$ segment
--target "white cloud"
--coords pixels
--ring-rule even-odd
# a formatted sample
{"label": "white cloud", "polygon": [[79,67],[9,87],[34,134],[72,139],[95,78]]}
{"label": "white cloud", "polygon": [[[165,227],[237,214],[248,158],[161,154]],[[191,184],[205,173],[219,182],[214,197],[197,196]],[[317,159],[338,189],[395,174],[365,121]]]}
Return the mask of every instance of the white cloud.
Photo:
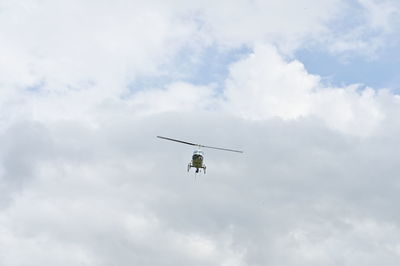
{"label": "white cloud", "polygon": [[226,108],[232,112],[244,118],[257,120],[277,117],[285,119],[293,119],[310,116],[322,119],[327,125],[344,132],[357,135],[367,135],[373,132],[384,115],[378,100],[378,94],[372,89],[357,91],[358,85],[342,88],[328,88],[323,85],[319,77],[309,74],[301,63],[297,61],[286,62],[273,46],[258,45],[250,56],[234,64],[231,68],[230,75],[226,85],[225,96],[227,100]]}
{"label": "white cloud", "polygon": [[192,33],[194,24],[189,21],[183,23],[166,5],[159,5],[157,10],[152,3],[148,4],[125,1],[119,1],[110,5],[105,2],[99,3],[91,1],[83,3],[79,1],[60,2],[56,3],[51,1],[29,1],[19,4],[4,4],[1,20],[1,33],[0,38],[3,44],[1,55],[1,69],[3,74],[0,84],[21,87],[32,86],[42,83],[45,88],[51,90],[81,89],[91,84],[95,86],[104,93],[123,90],[129,80],[141,73],[152,73],[156,71],[158,66],[164,62],[186,43]]}
{"label": "white cloud", "polygon": [[213,87],[209,86],[196,86],[186,83],[174,83],[176,84],[171,84],[164,90],[155,90],[141,91],[132,95],[130,103],[132,111],[135,115],[144,114],[161,113],[171,111],[186,111],[215,109],[217,102],[215,98],[215,92]]}
{"label": "white cloud", "polygon": [[[297,47],[306,39],[314,37],[326,31],[325,23],[335,17],[342,6],[342,1],[338,0],[326,0],[317,2],[308,0],[294,1],[236,1],[233,6],[230,1],[202,1],[197,4],[200,8],[200,17],[203,21],[203,28],[209,34],[219,43],[228,46],[246,44],[252,44],[256,41],[267,41],[275,43],[288,52]],[[287,18],[282,21],[282,17]]]}
{"label": "white cloud", "polygon": [[[202,1],[188,3],[184,1],[153,2],[119,1],[113,3],[89,1],[83,3],[79,1],[59,2],[30,0],[18,3],[3,1],[0,22],[2,49],[0,53],[0,69],[3,74],[0,80],[0,86],[7,88],[12,87],[24,88],[29,87],[40,87],[44,89],[61,91],[69,89],[77,90],[88,89],[94,86],[99,93],[123,92],[129,82],[139,75],[158,73],[162,65],[167,63],[183,47],[201,47],[215,42],[218,46],[238,47],[252,44],[256,41],[267,41],[276,43],[283,50],[290,52],[311,36],[315,37],[327,30],[324,24],[334,17],[341,7],[341,0],[324,0],[317,3],[307,0],[294,2],[290,1],[263,1],[259,2],[239,1],[233,5],[229,2],[223,1],[209,3]],[[291,18],[286,20],[281,20],[281,16]]]}

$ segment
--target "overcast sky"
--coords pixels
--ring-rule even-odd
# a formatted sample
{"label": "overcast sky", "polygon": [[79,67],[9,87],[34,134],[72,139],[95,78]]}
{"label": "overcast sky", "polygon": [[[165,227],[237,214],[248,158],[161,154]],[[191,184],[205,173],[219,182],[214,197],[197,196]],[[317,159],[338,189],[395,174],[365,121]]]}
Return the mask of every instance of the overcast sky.
{"label": "overcast sky", "polygon": [[[399,163],[400,137],[400,2],[396,0],[191,0],[131,0],[59,0],[0,0],[0,265],[9,266],[150,266],[154,265],[189,266],[217,265],[226,266],[353,266],[398,265],[400,258],[400,176]],[[209,145],[244,150],[244,155],[205,149],[206,175],[185,171],[194,147],[157,139],[156,134]]]}

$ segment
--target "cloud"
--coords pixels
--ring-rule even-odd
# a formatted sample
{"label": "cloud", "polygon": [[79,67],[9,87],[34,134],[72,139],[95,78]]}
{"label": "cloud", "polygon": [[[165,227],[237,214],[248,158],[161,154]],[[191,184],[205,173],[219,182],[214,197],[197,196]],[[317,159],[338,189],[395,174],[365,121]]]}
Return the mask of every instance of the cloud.
{"label": "cloud", "polygon": [[[304,0],[294,4],[290,1],[276,2],[257,2],[239,1],[235,5],[222,1],[210,4],[203,1],[186,2],[178,1],[141,3],[121,0],[110,5],[105,2],[101,3],[72,1],[67,4],[63,2],[55,4],[50,1],[40,1],[32,0],[16,4],[6,0],[2,5],[2,14],[0,18],[2,47],[0,69],[3,74],[0,80],[1,87],[36,88],[53,91],[86,90],[96,86],[96,91],[104,94],[124,91],[129,83],[141,75],[154,75],[166,70],[163,66],[168,64],[184,48],[196,53],[201,53],[202,49],[197,48],[215,44],[233,49],[259,41],[273,42],[283,50],[290,52],[297,48],[304,40],[327,30],[325,24],[333,18],[340,9],[342,3],[337,0],[324,0],[317,4]],[[282,22],[280,17],[292,17]]]}
{"label": "cloud", "polygon": [[[0,89],[0,233],[0,264],[9,265],[228,265],[397,265],[399,256],[399,215],[395,212],[398,199],[399,96],[389,89],[380,90],[357,84],[337,88],[325,83],[323,77],[310,74],[301,62],[290,56],[293,50],[330,33],[329,24],[343,7],[343,1],[329,0],[313,3],[306,1],[239,1],[234,4],[226,2],[175,1],[129,2],[52,2],[31,0],[18,4],[2,1],[0,15],[0,38],[5,47],[0,53]],[[179,79],[187,74],[184,70],[176,72],[182,50],[199,57],[211,46],[225,51],[241,49],[244,44],[245,52],[226,67],[227,76],[221,84],[193,83]],[[204,144],[244,150],[244,155],[206,150],[207,176],[185,172],[193,147],[156,139],[156,134]],[[138,77],[156,77],[167,76],[166,82],[145,88],[129,88]],[[376,27],[392,28],[377,15],[371,20]],[[366,2],[375,10],[377,2]]]}
{"label": "cloud", "polygon": [[[362,265],[366,260],[374,262],[382,260],[393,266],[397,261],[398,217],[392,211],[397,200],[396,141],[385,141],[385,136],[362,140],[332,131],[313,120],[291,120],[269,119],[263,122],[253,122],[211,112],[176,111],[133,119],[105,120],[95,129],[75,123],[45,123],[52,142],[52,156],[37,157],[30,172],[30,179],[20,191],[12,194],[13,201],[3,208],[1,220],[3,251],[18,245],[17,251],[3,253],[1,259],[3,263],[22,265],[28,260],[34,264],[45,262],[97,265],[106,265],[113,262],[123,266],[138,263],[145,265],[175,264],[180,265],[220,264],[235,265],[262,265],[269,262],[273,265],[307,265],[314,262],[327,265],[339,260],[345,265]],[[173,136],[196,136],[206,144],[245,148],[245,154],[241,155],[206,151],[206,161],[209,172],[194,179],[193,173],[186,174],[185,166],[190,158],[191,148],[157,140],[154,136],[158,131]],[[39,250],[50,250],[46,254]],[[66,262],[60,261],[68,255]],[[9,160],[16,158],[9,154]]]}
{"label": "cloud", "polygon": [[[400,12],[400,6],[394,1],[389,0],[385,1],[363,0],[359,0],[343,9],[343,16],[348,18],[344,20],[333,21],[332,31],[323,38],[330,52],[344,56],[344,58],[356,55],[366,57],[370,59],[376,59],[379,55],[386,47],[390,47],[398,44],[398,39],[396,35],[398,31],[396,15]],[[359,8],[354,8],[354,4]]]}
{"label": "cloud", "polygon": [[185,111],[215,109],[217,103],[214,98],[216,93],[213,87],[209,86],[196,86],[186,83],[173,83],[163,90],[153,90],[143,91],[136,93],[131,96],[131,103],[135,115],[143,114],[160,113],[178,110],[181,111]]}
{"label": "cloud", "polygon": [[1,20],[2,30],[1,38],[4,46],[1,53],[2,63],[0,67],[3,74],[0,84],[23,87],[32,86],[42,82],[44,89],[62,91],[68,89],[81,90],[91,84],[104,93],[123,90],[126,82],[141,73],[153,73],[157,71],[157,66],[164,62],[186,43],[192,32],[193,23],[184,23],[178,18],[174,17],[175,13],[170,11],[167,6],[160,5],[160,10],[155,9],[151,3],[147,4],[123,1],[119,1],[111,5],[91,2],[81,3],[79,1],[63,2],[56,4],[50,1],[26,1],[22,4],[4,4]]}
{"label": "cloud", "polygon": [[359,86],[355,85],[345,88],[330,88],[322,84],[320,77],[308,74],[301,62],[295,61],[287,62],[272,46],[258,45],[250,56],[232,65],[230,69],[230,75],[226,84],[225,96],[227,100],[226,108],[243,118],[261,120],[277,117],[284,119],[293,119],[310,116],[320,118],[331,127],[350,134],[361,135],[372,133],[384,115],[378,99],[378,93],[369,88],[358,91]]}
{"label": "cloud", "polygon": [[[270,41],[275,42],[283,48],[293,48],[303,41],[303,39],[320,33],[326,30],[324,24],[336,16],[336,12],[340,10],[342,3],[336,0],[326,0],[315,3],[307,0],[295,2],[291,1],[238,1],[235,5],[231,5],[228,1],[220,1],[211,5],[208,1],[196,4],[201,7],[200,18],[203,22],[203,27],[213,38],[227,46],[246,44],[251,44],[256,40]],[[285,17],[289,19],[281,20],[281,17]]]}
{"label": "cloud", "polygon": [[394,21],[396,20],[396,15],[400,12],[400,7],[397,2],[390,0],[385,1],[363,0],[359,0],[359,4],[365,9],[365,16],[368,21],[370,26],[374,29],[378,29],[387,32],[391,32],[394,30],[396,30]]}

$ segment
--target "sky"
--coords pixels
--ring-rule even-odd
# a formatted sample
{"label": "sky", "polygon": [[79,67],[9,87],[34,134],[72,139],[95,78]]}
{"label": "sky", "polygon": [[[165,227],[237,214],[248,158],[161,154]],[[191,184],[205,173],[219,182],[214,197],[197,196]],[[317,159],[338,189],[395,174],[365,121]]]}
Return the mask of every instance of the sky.
{"label": "sky", "polygon": [[[221,0],[77,1],[24,0],[18,1],[0,0],[0,265],[9,266],[41,265],[90,266],[166,265],[275,266],[353,266],[398,265],[400,254],[399,176],[398,153],[400,146],[400,77],[397,66],[400,61],[400,2],[393,0]],[[207,174],[186,171],[194,147],[157,139],[157,135],[213,146],[244,150],[243,154],[204,149]]]}

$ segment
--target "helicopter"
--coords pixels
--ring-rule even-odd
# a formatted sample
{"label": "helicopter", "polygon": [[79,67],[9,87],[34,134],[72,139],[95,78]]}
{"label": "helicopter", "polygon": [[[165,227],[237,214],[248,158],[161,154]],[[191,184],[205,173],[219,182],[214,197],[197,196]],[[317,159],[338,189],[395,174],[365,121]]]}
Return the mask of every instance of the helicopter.
{"label": "helicopter", "polygon": [[157,138],[176,142],[197,147],[197,149],[193,152],[192,159],[189,163],[187,167],[187,171],[189,172],[192,167],[196,169],[195,173],[199,173],[201,168],[202,170],[203,168],[204,175],[206,172],[206,166],[204,163],[204,154],[202,150],[199,148],[207,148],[220,150],[239,153],[243,153],[243,151],[239,150],[228,149],[224,148],[209,146],[184,141],[166,137],[161,136],[157,136]]}

